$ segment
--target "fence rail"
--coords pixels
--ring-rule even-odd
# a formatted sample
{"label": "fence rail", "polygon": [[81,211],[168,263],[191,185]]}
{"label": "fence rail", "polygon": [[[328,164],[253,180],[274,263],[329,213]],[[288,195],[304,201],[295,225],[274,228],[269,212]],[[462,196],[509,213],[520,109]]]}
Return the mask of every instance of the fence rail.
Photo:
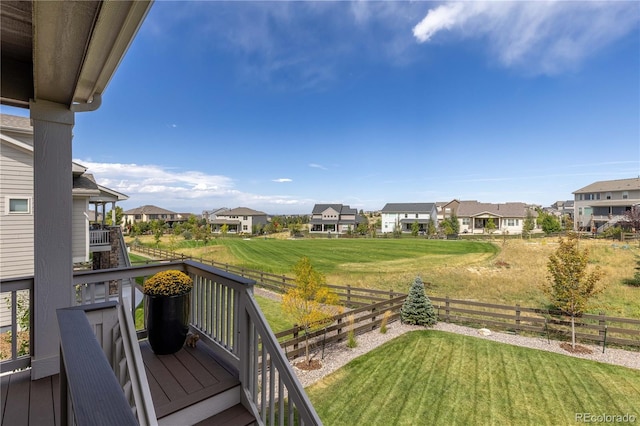
{"label": "fence rail", "polygon": [[[570,318],[557,311],[535,308],[451,299],[447,297],[430,297],[437,311],[439,321],[456,323],[479,327],[489,327],[513,333],[532,333],[565,340],[570,334]],[[392,312],[389,323],[400,318],[400,309],[406,295],[398,292],[359,288],[348,286],[329,285],[338,295],[341,303],[352,310],[334,317],[330,326],[313,328],[309,335],[310,348],[318,349],[325,345],[346,339],[349,330],[345,320],[348,315],[354,314],[358,325],[354,330],[355,334],[374,329],[380,326],[384,309]],[[579,340],[595,342],[604,345],[611,343],[640,348],[640,320],[608,316],[602,311],[599,315],[585,314],[576,319],[576,336]],[[193,259],[201,263],[209,264],[225,271],[255,280],[258,286],[281,293],[294,286],[295,280],[284,275],[278,275],[202,259]],[[295,327],[275,335],[289,358],[299,356],[303,351],[299,344],[305,340],[304,332],[301,328]],[[140,246],[135,246],[133,250],[161,259],[186,259],[190,257],[174,252]]]}

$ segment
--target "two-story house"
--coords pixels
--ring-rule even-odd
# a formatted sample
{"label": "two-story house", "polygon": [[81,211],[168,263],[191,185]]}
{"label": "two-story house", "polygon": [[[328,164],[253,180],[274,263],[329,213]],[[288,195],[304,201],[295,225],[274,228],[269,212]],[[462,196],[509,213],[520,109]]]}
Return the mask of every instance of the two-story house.
{"label": "two-story house", "polygon": [[429,222],[431,222],[437,227],[437,212],[435,203],[387,203],[381,211],[381,232],[386,233],[395,232],[393,231],[399,229],[404,233],[411,233],[416,222],[420,233],[426,232]]}
{"label": "two-story house", "polygon": [[313,208],[309,225],[311,233],[333,233],[342,234],[351,231],[355,231],[360,222],[364,220],[358,213],[356,209],[349,208],[351,206],[340,204],[316,204]]}
{"label": "two-story house", "polygon": [[[34,201],[33,129],[30,118],[0,114],[0,215],[2,222],[0,229],[0,278],[32,275],[34,267],[33,259],[34,241]],[[88,173],[85,166],[71,162],[72,184],[72,198],[71,247],[73,263],[81,263],[89,261],[91,252],[110,250],[108,237],[100,238],[98,229],[101,224],[94,224],[94,230],[90,230],[90,204],[96,209],[102,207],[104,219],[106,205],[110,203],[113,211],[116,202],[126,200],[127,196],[118,192],[97,184],[92,174]]]}
{"label": "two-story house", "polygon": [[231,209],[219,209],[213,212],[208,215],[208,222],[212,228],[212,232],[221,232],[223,226],[227,225],[227,231],[233,233],[252,233],[258,228],[264,227],[267,223],[267,214],[261,211],[257,211],[246,207],[239,207]]}
{"label": "two-story house", "polygon": [[150,222],[154,220],[160,220],[170,224],[174,222],[187,221],[190,215],[178,213],[152,205],[145,205],[140,207],[134,208],[123,212],[123,222],[126,224],[133,224],[137,222]]}
{"label": "two-story house", "polygon": [[616,224],[622,219],[626,211],[630,210],[632,206],[640,204],[640,178],[631,178],[618,180],[598,181],[573,192],[574,196],[574,230],[584,230],[592,232],[600,232],[608,227]]}

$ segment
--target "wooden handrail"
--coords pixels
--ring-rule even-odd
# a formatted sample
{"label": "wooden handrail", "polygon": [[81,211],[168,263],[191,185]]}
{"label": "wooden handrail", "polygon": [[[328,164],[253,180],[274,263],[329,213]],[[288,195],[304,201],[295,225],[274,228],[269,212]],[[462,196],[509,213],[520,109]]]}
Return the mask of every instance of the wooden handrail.
{"label": "wooden handrail", "polygon": [[[73,423],[81,425],[97,425],[101,424],[134,425],[138,424],[131,410],[122,390],[104,353],[94,334],[83,309],[66,308],[56,310],[61,340],[60,359],[61,424],[71,424],[70,419],[74,419]],[[115,303],[111,302],[102,306],[111,306],[115,308]],[[69,405],[70,401],[71,414],[67,409]]]}

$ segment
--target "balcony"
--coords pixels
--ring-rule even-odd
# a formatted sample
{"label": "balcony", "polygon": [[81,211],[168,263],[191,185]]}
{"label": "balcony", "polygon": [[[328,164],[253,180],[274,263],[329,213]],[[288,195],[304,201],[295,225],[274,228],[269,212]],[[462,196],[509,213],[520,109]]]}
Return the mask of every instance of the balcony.
{"label": "balcony", "polygon": [[110,251],[111,249],[111,232],[109,228],[98,228],[94,229],[92,228],[89,232],[89,246],[91,252]]}
{"label": "balcony", "polygon": [[[64,424],[70,421],[77,423],[128,424],[321,424],[253,297],[253,281],[196,262],[184,261],[129,268],[79,272],[74,275],[74,299],[70,308],[57,310],[61,339],[61,374],[43,379],[30,381],[30,355],[20,355],[20,297],[30,300],[33,289],[33,278],[2,280],[2,296],[14,301],[11,305],[11,354],[2,361],[2,379],[2,424]],[[191,298],[190,329],[201,338],[195,348],[186,347],[173,355],[156,356],[150,349],[144,329],[134,330],[135,286],[122,284],[132,282],[141,283],[144,278],[166,269],[180,269],[195,279]]]}

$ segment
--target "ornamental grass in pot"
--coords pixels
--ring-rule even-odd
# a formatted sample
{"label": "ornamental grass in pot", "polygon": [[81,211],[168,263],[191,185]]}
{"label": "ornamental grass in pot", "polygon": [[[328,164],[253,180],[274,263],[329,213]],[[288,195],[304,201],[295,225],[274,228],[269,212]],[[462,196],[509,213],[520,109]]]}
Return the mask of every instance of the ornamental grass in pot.
{"label": "ornamental grass in pot", "polygon": [[146,280],[143,286],[145,305],[145,325],[148,332],[148,339],[153,352],[160,355],[172,354],[180,350],[184,344],[189,330],[189,321],[191,293],[193,281],[189,276],[179,270],[168,270],[157,273]]}

